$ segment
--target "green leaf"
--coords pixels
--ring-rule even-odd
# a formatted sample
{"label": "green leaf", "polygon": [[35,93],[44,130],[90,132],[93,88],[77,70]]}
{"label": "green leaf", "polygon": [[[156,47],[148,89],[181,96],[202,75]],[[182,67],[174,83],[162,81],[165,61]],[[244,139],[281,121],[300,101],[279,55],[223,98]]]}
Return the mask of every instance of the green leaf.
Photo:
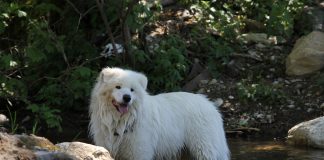
{"label": "green leaf", "polygon": [[0,63],[1,61],[0,67],[2,67],[6,69],[10,68],[10,61],[12,60],[12,56],[8,54],[6,55],[5,55],[0,58]]}
{"label": "green leaf", "polygon": [[40,110],[38,105],[36,104],[31,104],[27,106],[27,109],[31,110],[33,113],[39,112],[39,110]]}
{"label": "green leaf", "polygon": [[29,47],[26,49],[27,57],[29,57],[32,62],[39,62],[46,59],[46,55],[43,53],[38,49],[34,47]]}
{"label": "green leaf", "polygon": [[86,67],[78,67],[74,72],[81,77],[90,77],[92,72],[92,70],[90,68]]}

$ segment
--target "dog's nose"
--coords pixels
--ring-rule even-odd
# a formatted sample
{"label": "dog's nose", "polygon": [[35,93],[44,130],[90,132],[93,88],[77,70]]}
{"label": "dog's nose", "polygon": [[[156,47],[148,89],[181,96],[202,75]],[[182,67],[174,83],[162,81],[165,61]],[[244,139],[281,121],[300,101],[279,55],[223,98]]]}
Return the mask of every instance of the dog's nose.
{"label": "dog's nose", "polygon": [[131,96],[127,94],[123,95],[123,101],[126,103],[130,102],[131,98]]}

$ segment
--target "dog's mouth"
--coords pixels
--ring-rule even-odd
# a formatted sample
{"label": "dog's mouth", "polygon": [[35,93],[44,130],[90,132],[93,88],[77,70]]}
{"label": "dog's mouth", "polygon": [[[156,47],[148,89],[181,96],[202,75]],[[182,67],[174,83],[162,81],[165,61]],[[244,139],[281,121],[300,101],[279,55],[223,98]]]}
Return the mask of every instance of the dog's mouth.
{"label": "dog's mouth", "polygon": [[115,100],[112,100],[112,103],[119,113],[120,112],[122,115],[128,112],[128,103],[119,103]]}

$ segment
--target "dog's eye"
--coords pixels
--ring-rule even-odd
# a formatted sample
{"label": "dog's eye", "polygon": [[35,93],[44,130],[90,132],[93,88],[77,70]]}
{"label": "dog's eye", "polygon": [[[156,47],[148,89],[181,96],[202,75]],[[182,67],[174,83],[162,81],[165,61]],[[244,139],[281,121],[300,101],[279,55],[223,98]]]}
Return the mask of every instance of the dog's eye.
{"label": "dog's eye", "polygon": [[121,89],[121,86],[117,86],[114,88],[118,89]]}
{"label": "dog's eye", "polygon": [[133,88],[130,89],[132,93],[134,90]]}

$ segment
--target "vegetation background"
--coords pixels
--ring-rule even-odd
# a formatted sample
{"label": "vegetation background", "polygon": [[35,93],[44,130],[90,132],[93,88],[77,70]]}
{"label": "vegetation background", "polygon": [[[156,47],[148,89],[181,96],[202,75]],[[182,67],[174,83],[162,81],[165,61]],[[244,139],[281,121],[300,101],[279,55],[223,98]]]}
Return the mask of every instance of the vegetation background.
{"label": "vegetation background", "polygon": [[[220,0],[215,1],[181,0],[177,1],[177,7],[189,11],[193,16],[192,21],[185,26],[158,36],[158,41],[153,45],[147,45],[147,39],[148,31],[155,27],[157,22],[162,19],[165,14],[163,6],[156,1],[120,0],[95,0],[91,1],[77,0],[0,0],[0,111],[10,115],[12,132],[37,133],[52,128],[62,132],[61,126],[64,113],[69,112],[87,114],[87,109],[90,91],[97,75],[101,68],[108,66],[117,66],[129,68],[146,73],[150,79],[149,90],[152,93],[179,90],[186,83],[186,79],[196,59],[204,66],[208,67],[212,74],[216,77],[222,74],[231,54],[244,49],[243,45],[236,37],[247,32],[262,32],[288,40],[292,40],[295,35],[299,36],[309,32],[307,27],[300,30],[294,28],[296,20],[299,19],[304,6],[314,2],[306,0]],[[251,97],[244,92],[250,89],[244,82],[238,90],[244,102]],[[108,43],[113,44],[122,44],[123,52],[119,53],[116,49],[108,53],[105,47]],[[272,94],[273,90],[266,88],[255,91],[261,96],[254,98],[262,98]],[[256,28],[252,30],[248,26],[252,23]]]}

